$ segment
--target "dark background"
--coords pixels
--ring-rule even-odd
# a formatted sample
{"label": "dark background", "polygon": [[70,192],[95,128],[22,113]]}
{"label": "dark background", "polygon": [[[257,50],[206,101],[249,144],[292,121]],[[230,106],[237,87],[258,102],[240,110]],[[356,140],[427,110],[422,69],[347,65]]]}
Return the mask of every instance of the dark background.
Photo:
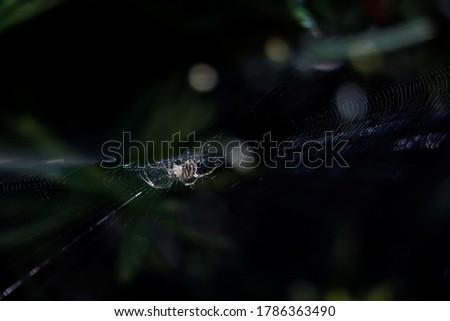
{"label": "dark background", "polygon": [[[392,131],[373,140],[358,139],[349,155],[350,170],[289,171],[260,169],[246,173],[222,170],[214,179],[200,182],[193,189],[177,186],[168,191],[157,192],[148,187],[144,194],[123,208],[118,207],[144,187],[137,177],[121,171],[109,172],[99,169],[100,147],[105,140],[120,139],[123,131],[130,131],[135,139],[160,141],[177,132],[197,131],[203,135],[257,140],[269,129],[279,138],[286,139],[309,127],[316,133],[327,127],[318,120],[309,120],[308,115],[332,108],[335,91],[344,83],[355,82],[369,92],[443,67],[446,76],[449,50],[448,23],[450,4],[446,1],[353,1],[339,4],[334,1],[173,1],[169,3],[139,0],[125,1],[62,1],[47,9],[44,1],[17,1],[0,5],[0,15],[5,22],[0,25],[0,81],[2,180],[0,233],[1,291],[22,278],[25,283],[6,298],[15,300],[38,299],[68,300],[87,299],[138,300],[162,299],[309,300],[436,300],[449,299],[450,281],[449,151],[447,139],[437,151],[419,149],[395,154],[389,144],[407,134],[448,133],[448,115],[424,124],[417,117],[404,132]],[[335,61],[337,67],[326,72],[295,67],[319,29],[323,38],[336,38],[399,25],[426,17],[435,30],[430,40],[379,54],[383,62],[368,73],[345,56]],[[194,63],[204,62],[216,68],[220,81],[213,90],[202,94],[189,87],[188,72]],[[292,51],[288,61],[273,63],[264,54],[265,41],[272,37],[282,38]],[[77,160],[68,167],[42,166],[42,160],[64,158]],[[26,273],[50,258],[50,263],[30,279]],[[89,228],[110,212],[107,222],[89,232]],[[386,117],[373,117],[373,123],[387,123]],[[390,106],[374,105],[375,112]],[[443,109],[448,112],[448,96]]]}

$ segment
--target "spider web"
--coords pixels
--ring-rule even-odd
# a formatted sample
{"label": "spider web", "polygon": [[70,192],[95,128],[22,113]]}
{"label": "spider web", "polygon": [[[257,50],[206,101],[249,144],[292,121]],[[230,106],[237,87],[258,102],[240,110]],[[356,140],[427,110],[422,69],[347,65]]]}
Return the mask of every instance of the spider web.
{"label": "spider web", "polygon": [[[28,298],[86,298],[77,281],[83,280],[83,275],[93,273],[96,280],[101,279],[98,266],[105,268],[114,261],[116,256],[127,262],[119,273],[121,282],[129,281],[140,268],[140,257],[147,260],[146,267],[162,276],[167,266],[177,269],[183,260],[183,248],[192,243],[200,247],[204,244],[220,252],[233,250],[233,241],[225,236],[223,212],[220,208],[233,207],[218,195],[241,193],[241,198],[251,203],[261,202],[262,189],[296,184],[303,177],[333,177],[386,180],[413,177],[418,168],[439,153],[441,163],[448,160],[449,98],[449,67],[443,67],[438,69],[372,89],[362,89],[353,83],[337,88],[336,93],[343,93],[345,99],[338,95],[325,103],[315,104],[314,97],[305,98],[302,87],[304,80],[291,76],[249,108],[231,117],[235,127],[213,135],[213,139],[226,141],[230,137],[239,137],[243,140],[258,139],[262,133],[284,129],[278,137],[294,142],[294,148],[279,154],[278,160],[282,160],[301,150],[301,146],[312,140],[322,142],[324,131],[333,131],[335,140],[348,140],[348,144],[341,152],[349,160],[350,168],[344,169],[336,167],[313,170],[301,166],[294,169],[257,170],[244,177],[233,169],[219,171],[222,179],[213,180],[214,176],[208,177],[193,190],[180,187],[171,190],[157,191],[148,186],[139,176],[141,168],[127,167],[106,171],[89,162],[78,161],[54,162],[48,159],[25,162],[20,159],[2,162],[0,179],[2,216],[0,243],[4,265],[1,267],[3,298],[16,295]],[[163,188],[171,186],[166,168],[173,160],[164,160],[166,166],[152,166],[146,173]],[[258,122],[257,131],[242,134],[236,129],[250,120]],[[68,284],[57,285],[61,274],[78,275]],[[102,297],[115,298],[118,294],[103,295],[99,290],[88,298]],[[207,193],[217,180],[219,192],[216,196]],[[114,273],[106,271],[103,280],[114,279]],[[120,254],[101,253],[103,248],[110,248]],[[279,192],[271,194],[272,202],[282,196]],[[256,186],[251,182],[261,182],[262,178],[271,182]],[[202,157],[185,155],[180,160]],[[51,271],[44,271],[53,264]]]}

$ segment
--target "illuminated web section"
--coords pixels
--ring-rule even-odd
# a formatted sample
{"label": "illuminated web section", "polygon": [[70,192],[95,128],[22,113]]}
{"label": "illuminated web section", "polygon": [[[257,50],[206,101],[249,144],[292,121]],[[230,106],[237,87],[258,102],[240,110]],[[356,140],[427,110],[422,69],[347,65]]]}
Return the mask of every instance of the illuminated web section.
{"label": "illuminated web section", "polygon": [[[339,152],[346,157],[367,157],[366,163],[382,155],[409,155],[414,158],[412,152],[429,152],[448,147],[448,141],[450,118],[449,80],[450,72],[448,66],[437,70],[375,89],[365,90],[354,82],[347,82],[340,85],[335,92],[334,99],[328,104],[315,106],[314,110],[305,112],[304,101],[297,95],[300,91],[294,90],[295,85],[289,85],[288,90],[283,92],[283,87],[274,90],[274,95],[279,96],[284,103],[275,105],[278,113],[273,112],[279,121],[290,128],[290,134],[286,140],[293,143],[293,148],[281,148],[277,159],[279,168],[283,168],[283,161],[297,157],[304,157],[302,151],[312,143],[325,143],[325,133],[329,132],[333,143],[344,141],[348,142]],[[258,105],[254,109],[254,116],[262,115],[268,111]],[[337,167],[326,169],[330,173],[349,173],[352,171],[343,172]],[[295,170],[299,173],[311,173],[308,168],[300,166]],[[317,156],[322,156],[326,151],[316,151]],[[405,161],[402,165],[409,165]],[[266,130],[270,130],[269,124]]]}
{"label": "illuminated web section", "polygon": [[[101,180],[97,179],[97,164],[84,160],[71,160],[35,159],[28,157],[16,157],[5,157],[0,168],[0,206],[1,210],[0,219],[0,245],[2,262],[9,262],[2,265],[0,272],[2,276],[0,298],[4,298],[20,287],[23,283],[35,275],[61,254],[67,251],[104,222],[115,212],[112,210],[108,212],[108,206],[92,194],[101,192],[104,188]],[[15,276],[17,280],[12,282],[11,276]]]}

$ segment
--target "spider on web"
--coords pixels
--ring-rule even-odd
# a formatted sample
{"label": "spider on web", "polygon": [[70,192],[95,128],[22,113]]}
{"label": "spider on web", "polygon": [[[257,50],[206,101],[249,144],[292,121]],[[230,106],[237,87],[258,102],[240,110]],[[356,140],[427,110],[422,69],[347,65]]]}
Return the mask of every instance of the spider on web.
{"label": "spider on web", "polygon": [[147,184],[153,188],[158,189],[169,189],[174,183],[178,182],[186,186],[193,186],[197,180],[203,178],[212,174],[221,165],[217,162],[207,166],[201,161],[193,159],[189,159],[183,162],[177,161],[160,162],[142,169],[141,174],[139,174],[140,178]]}

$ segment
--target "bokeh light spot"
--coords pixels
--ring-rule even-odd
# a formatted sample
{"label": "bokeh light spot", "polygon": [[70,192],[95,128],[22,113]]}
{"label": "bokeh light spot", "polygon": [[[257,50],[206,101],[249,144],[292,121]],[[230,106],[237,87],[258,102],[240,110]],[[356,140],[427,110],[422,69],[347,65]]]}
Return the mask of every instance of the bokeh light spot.
{"label": "bokeh light spot", "polygon": [[364,73],[368,73],[373,72],[380,68],[382,64],[382,56],[380,48],[373,42],[369,41],[365,41],[361,42],[358,42],[351,46],[348,53],[350,62],[354,68],[360,72]]}
{"label": "bokeh light spot", "polygon": [[194,65],[193,65],[189,71],[188,76],[188,80],[191,87],[195,90],[201,92],[207,92],[213,90],[216,86],[218,82],[218,74],[216,70],[211,66],[207,64],[203,63],[199,63]]}
{"label": "bokeh light spot", "polygon": [[367,113],[368,109],[368,104],[366,94],[363,89],[355,84],[351,83],[346,83],[341,86],[338,90],[336,94],[336,103],[337,109],[342,118],[346,120],[350,121],[362,118]]}
{"label": "bokeh light spot", "polygon": [[283,63],[287,62],[290,58],[291,52],[289,44],[284,40],[278,37],[269,37],[266,42],[264,49],[266,56],[272,61],[278,63]]}

